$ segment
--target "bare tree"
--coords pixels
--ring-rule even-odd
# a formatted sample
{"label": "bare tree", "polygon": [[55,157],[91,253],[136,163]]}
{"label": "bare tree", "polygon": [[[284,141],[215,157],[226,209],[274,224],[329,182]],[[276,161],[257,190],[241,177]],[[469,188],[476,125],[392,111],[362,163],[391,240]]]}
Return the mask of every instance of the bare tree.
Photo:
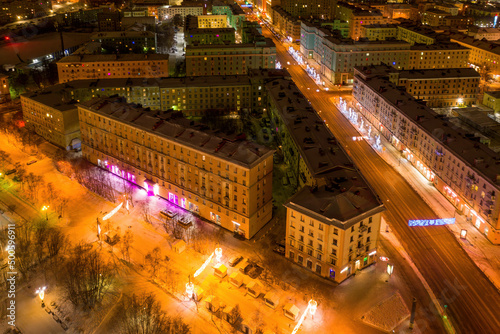
{"label": "bare tree", "polygon": [[26,277],[30,268],[34,265],[34,257],[32,256],[33,246],[33,237],[32,232],[31,223],[26,222],[24,223],[18,223],[16,229],[16,262],[17,268],[22,275]]}
{"label": "bare tree", "polygon": [[228,321],[232,328],[232,333],[237,333],[241,327],[242,320],[241,315],[241,311],[239,305],[240,304],[236,304],[228,315]]}
{"label": "bare tree", "polygon": [[123,256],[126,261],[130,261],[130,248],[133,242],[133,234],[129,228],[124,234],[122,240],[121,247],[121,251]]}
{"label": "bare tree", "polygon": [[148,197],[143,201],[141,203],[141,210],[142,216],[145,222],[152,224],[152,218],[150,202],[149,197]]}
{"label": "bare tree", "polygon": [[188,325],[184,323],[180,317],[169,317],[166,313],[161,310],[161,305],[152,294],[146,294],[144,293],[138,296],[134,294],[130,297],[124,299],[122,306],[123,309],[121,323],[121,332],[127,334],[186,334],[190,333],[190,329]]}
{"label": "bare tree", "polygon": [[102,299],[105,292],[113,281],[113,265],[105,260],[98,251],[89,249],[85,245],[81,244],[74,247],[63,268],[65,268],[65,273],[62,284],[66,292],[67,298],[75,305],[80,305],[91,308]]}
{"label": "bare tree", "polygon": [[154,275],[155,277],[161,264],[161,251],[159,247],[155,247],[154,249],[145,256],[145,260],[146,264],[150,267],[153,277]]}

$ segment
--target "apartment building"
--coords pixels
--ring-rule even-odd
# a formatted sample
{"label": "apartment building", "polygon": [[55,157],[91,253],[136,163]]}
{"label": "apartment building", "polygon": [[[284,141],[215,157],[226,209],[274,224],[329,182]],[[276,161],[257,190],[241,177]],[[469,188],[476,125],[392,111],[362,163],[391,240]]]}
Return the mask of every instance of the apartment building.
{"label": "apartment building", "polygon": [[394,40],[380,41],[354,41],[350,39],[338,39],[331,36],[327,36],[323,38],[323,44],[314,51],[318,54],[321,61],[320,73],[328,80],[335,84],[351,84],[353,79],[353,66],[365,66],[382,63],[389,64],[398,69],[404,69],[408,68],[408,56],[410,49],[410,45],[406,42]]}
{"label": "apartment building", "polygon": [[271,39],[266,38],[262,41],[256,42],[252,44],[205,45],[191,46],[186,46],[186,76],[235,75],[248,73],[248,69],[271,69],[275,68],[276,56],[276,47]]}
{"label": "apartment building", "polygon": [[110,12],[112,11],[106,11],[97,14],[98,26],[98,30],[101,31],[117,31],[121,30],[121,27],[120,12],[116,11]]}
{"label": "apartment building", "polygon": [[246,14],[239,5],[235,2],[230,4],[218,1],[214,1],[212,5],[212,15],[226,15],[228,25],[233,28],[240,34],[242,29],[243,23],[246,19]]}
{"label": "apartment building", "polygon": [[158,12],[158,18],[160,22],[165,20],[172,19],[175,15],[179,15],[183,18],[189,15],[196,16],[203,15],[203,7],[201,4],[198,6],[165,6],[159,7]]}
{"label": "apartment building", "polygon": [[143,187],[152,195],[157,195],[212,222],[249,239],[272,218],[272,187],[273,151],[264,146],[240,139],[235,135],[217,135],[203,126],[181,117],[171,112],[161,112],[153,114],[148,110],[126,103],[122,97],[95,98],[77,105],[82,137],[82,154],[89,161],[131,182]]}
{"label": "apartment building", "polygon": [[468,64],[479,71],[486,71],[494,75],[500,75],[500,47],[492,41],[477,40],[472,37],[461,34],[454,34],[450,36],[450,40],[459,44],[469,49],[469,53]]}
{"label": "apartment building", "polygon": [[500,170],[498,166],[500,155],[475,139],[474,135],[468,136],[464,130],[458,130],[442,116],[418,102],[410,94],[403,92],[385,77],[372,77],[370,73],[366,73],[358,66],[355,70],[355,78],[353,88],[353,98],[362,106],[361,112],[374,127],[397,148],[410,163],[428,180],[480,231],[494,244],[500,244],[500,202],[497,198],[499,191]]}
{"label": "apartment building", "polygon": [[227,23],[227,16],[225,15],[199,15],[198,17],[197,15],[198,24],[198,28],[204,29],[207,28],[226,28],[228,27]]}
{"label": "apartment building", "polygon": [[300,41],[300,32],[301,22],[285,11],[284,9],[279,6],[273,7],[272,22],[275,29],[278,32],[291,42],[296,42]]}
{"label": "apartment building", "polygon": [[76,80],[52,86],[47,90],[51,92],[59,92],[59,102],[63,102],[62,98],[84,102],[96,97],[110,96],[117,95],[126,98],[128,103],[135,103],[154,110],[171,110],[182,111],[185,116],[202,117],[207,111],[220,114],[236,114],[239,110],[262,112],[266,107],[266,94],[263,88],[266,81],[278,77],[290,77],[286,70],[258,70],[249,70],[248,75],[230,76],[211,76],[184,78],[161,78],[147,79],[137,78],[133,79],[129,78],[89,80]]}
{"label": "apartment building", "polygon": [[434,69],[412,70],[399,71],[398,76],[398,86],[404,86],[407,92],[415,98],[426,102],[427,106],[432,108],[437,107],[457,107],[470,106],[476,103],[480,78],[480,74],[472,68],[446,68],[444,69]]}
{"label": "apartment building", "polygon": [[60,83],[74,80],[87,79],[133,78],[149,78],[168,77],[168,62],[169,56],[161,54],[99,54],[95,55],[73,55],[65,57],[57,62],[58,75]]}
{"label": "apartment building", "polygon": [[[333,19],[334,6],[337,1],[325,0],[282,0],[276,5],[279,5],[288,13],[294,17],[300,19],[308,19],[312,17],[322,19]],[[267,9],[272,8],[269,5],[270,0],[268,0],[268,4]]]}
{"label": "apartment building", "polygon": [[429,9],[423,13],[422,14],[422,24],[436,27],[439,26],[444,26],[446,23],[446,17],[450,15],[446,12],[436,9]]}
{"label": "apartment building", "polygon": [[357,10],[352,12],[351,17],[347,20],[349,24],[349,37],[354,40],[358,40],[362,35],[363,30],[362,27],[364,25],[382,25],[388,23],[387,19],[378,11],[361,10]]}
{"label": "apartment building", "polygon": [[425,27],[409,25],[398,25],[397,32],[397,39],[405,41],[412,45],[417,44],[424,44],[429,45],[435,43],[439,37],[437,33],[433,30],[429,28]]}
{"label": "apartment building", "polygon": [[286,202],[286,251],[285,256],[295,263],[329,279],[340,282],[359,270],[373,263],[376,259],[377,244],[383,205],[337,142],[321,118],[313,109],[295,84],[289,80],[279,79],[266,83],[266,90],[269,95],[267,109],[276,132],[275,136],[281,146],[291,183],[300,190]]}
{"label": "apartment building", "polygon": [[461,68],[468,67],[468,65],[470,50],[466,47],[454,42],[442,42],[429,45],[419,44],[411,45],[409,55],[408,69],[416,69]]}
{"label": "apartment building", "polygon": [[362,38],[367,38],[372,41],[381,40],[392,39],[396,39],[398,32],[398,26],[394,24],[372,24],[368,25],[363,25],[361,35]]}
{"label": "apartment building", "polygon": [[433,5],[434,8],[441,11],[446,13],[449,15],[453,16],[457,16],[459,12],[459,8],[456,6],[452,4],[440,3],[438,3]]}
{"label": "apartment building", "polygon": [[146,52],[151,51],[156,52],[157,43],[156,38],[156,33],[149,31],[115,31],[111,32],[103,32],[93,33],[90,37],[91,42],[98,42],[102,43],[103,47],[108,47],[114,49],[122,49],[130,51],[137,50]]}
{"label": "apartment building", "polygon": [[480,40],[485,39],[489,41],[496,41],[500,39],[500,29],[496,28],[483,28],[475,26],[470,26],[466,35],[471,36],[475,39]]}
{"label": "apartment building", "polygon": [[76,101],[62,91],[51,88],[39,93],[25,93],[20,96],[23,113],[23,117],[27,129],[33,131],[51,143],[64,149],[70,150],[79,147],[80,143],[80,131]]}
{"label": "apartment building", "polygon": [[496,114],[500,114],[500,91],[490,91],[488,92],[484,92],[482,104],[492,109]]}

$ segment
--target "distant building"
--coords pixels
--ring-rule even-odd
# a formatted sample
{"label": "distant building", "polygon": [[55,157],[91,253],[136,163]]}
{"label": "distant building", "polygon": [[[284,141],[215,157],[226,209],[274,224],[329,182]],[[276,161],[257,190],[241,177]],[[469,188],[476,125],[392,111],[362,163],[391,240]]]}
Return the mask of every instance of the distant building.
{"label": "distant building", "polygon": [[160,22],[165,20],[172,19],[176,15],[180,15],[183,19],[189,15],[196,16],[203,15],[203,7],[201,4],[198,6],[163,6],[158,9],[158,18]]}
{"label": "distant building", "polygon": [[421,44],[416,44],[411,46],[409,56],[408,69],[460,68],[468,67],[469,55],[471,51],[466,47],[454,42],[442,42],[429,45]]}
{"label": "distant building", "polygon": [[300,30],[301,25],[300,21],[296,19],[279,6],[273,7],[272,22],[274,27],[276,31],[283,35],[288,41],[293,42],[300,42]]}
{"label": "distant building", "polygon": [[[185,35],[186,46],[195,45],[218,44],[235,44],[235,29],[230,27],[226,28],[203,28],[199,27],[199,18],[195,16],[188,15],[185,20]],[[224,24],[226,23],[224,20]]]}
{"label": "distant building", "polygon": [[186,46],[186,76],[192,76],[221,75],[247,74],[249,69],[274,69],[276,65],[276,47],[272,40],[267,38],[262,42],[258,42],[251,44],[206,45],[190,46]]}
{"label": "distant building", "polygon": [[220,1],[214,1],[212,5],[212,15],[226,15],[228,25],[232,27],[240,34],[243,26],[243,21],[247,20],[246,19],[246,14],[237,3],[228,4],[219,2]]}
{"label": "distant building", "polygon": [[468,64],[476,69],[480,72],[485,71],[494,75],[500,75],[500,46],[492,41],[478,40],[464,34],[452,34],[450,37],[451,41],[455,42],[469,49],[469,53]]}
{"label": "distant building", "polygon": [[135,105],[126,104],[122,97],[96,98],[78,105],[82,138],[82,154],[90,162],[148,190],[152,194],[157,195],[222,227],[249,239],[265,225],[272,217],[272,196],[273,150],[238,137],[216,133],[173,112],[158,112],[154,114]]}
{"label": "distant building", "polygon": [[61,13],[56,13],[56,20],[61,24],[78,26],[79,25],[88,25],[92,23],[98,22],[98,14],[104,12],[106,8],[100,7],[95,8],[81,9],[76,11]]}
{"label": "distant building", "polygon": [[398,33],[398,26],[394,24],[372,24],[370,25],[362,25],[361,36],[363,38],[367,38],[372,41],[378,40],[395,39]]}
{"label": "distant building", "polygon": [[474,37],[474,39],[480,40],[485,39],[489,41],[496,41],[500,39],[500,29],[496,28],[482,28],[475,26],[470,26],[467,35]]}
{"label": "distant building", "polygon": [[112,54],[102,55],[89,55],[83,56],[73,55],[65,57],[57,62],[59,81],[61,83],[74,80],[84,79],[139,78],[150,78],[167,77],[169,73],[168,60],[170,56],[159,54],[126,54],[120,55]]}
{"label": "distant building", "polygon": [[492,109],[496,114],[500,114],[500,91],[487,91],[489,92],[484,92],[483,99],[482,103],[486,106]]}
{"label": "distant building", "polygon": [[68,150],[80,147],[80,129],[77,110],[76,103],[67,92],[59,90],[49,90],[39,93],[26,93],[21,95],[21,102],[23,113],[23,118],[26,123],[26,128],[33,131],[51,143],[55,145]]}
{"label": "distant building", "polygon": [[434,44],[439,38],[438,34],[428,27],[410,25],[398,25],[397,30],[397,39],[405,41],[413,45],[417,43],[420,44],[428,44],[426,45]]}
{"label": "distant building", "polygon": [[156,52],[157,45],[156,38],[156,33],[148,31],[114,31],[112,32],[103,32],[95,33],[90,36],[91,41],[101,43],[103,47],[106,47],[114,49],[122,48],[130,51],[137,50],[146,52],[151,51]]}
{"label": "distant building", "polygon": [[121,30],[120,14],[118,11],[112,12],[107,11],[107,12],[98,13],[97,17],[98,23],[98,27],[99,31],[117,31]]}
{"label": "distant building", "polygon": [[435,9],[429,9],[423,13],[422,16],[422,24],[432,26],[444,26],[446,23],[446,18],[449,14],[448,13],[441,10]]}
{"label": "distant building", "polygon": [[197,16],[198,23],[198,27],[203,29],[208,28],[225,28],[228,26],[227,23],[227,16],[225,15],[199,15],[201,16]]}

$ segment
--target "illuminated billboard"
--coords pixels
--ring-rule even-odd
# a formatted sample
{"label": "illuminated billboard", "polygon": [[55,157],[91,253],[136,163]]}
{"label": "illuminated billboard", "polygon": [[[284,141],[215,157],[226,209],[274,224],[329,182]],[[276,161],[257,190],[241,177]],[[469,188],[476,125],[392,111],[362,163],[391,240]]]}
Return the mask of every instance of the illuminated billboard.
{"label": "illuminated billboard", "polygon": [[424,220],[409,220],[407,224],[411,227],[416,226],[439,226],[444,225],[455,224],[455,218],[448,218],[444,219]]}

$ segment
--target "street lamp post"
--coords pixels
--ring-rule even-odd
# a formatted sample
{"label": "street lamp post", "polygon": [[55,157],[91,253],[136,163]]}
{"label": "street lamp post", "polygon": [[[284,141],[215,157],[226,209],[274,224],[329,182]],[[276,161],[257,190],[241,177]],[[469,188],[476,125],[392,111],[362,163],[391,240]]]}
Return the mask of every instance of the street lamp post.
{"label": "street lamp post", "polygon": [[49,206],[45,206],[45,204],[42,208],[42,211],[45,211],[46,215],[46,219],[48,222],[48,214],[47,209],[48,211]]}
{"label": "street lamp post", "polygon": [[42,287],[36,290],[36,292],[41,300],[41,306],[42,308],[45,307],[44,300],[44,296],[46,288],[45,286],[43,287]]}

